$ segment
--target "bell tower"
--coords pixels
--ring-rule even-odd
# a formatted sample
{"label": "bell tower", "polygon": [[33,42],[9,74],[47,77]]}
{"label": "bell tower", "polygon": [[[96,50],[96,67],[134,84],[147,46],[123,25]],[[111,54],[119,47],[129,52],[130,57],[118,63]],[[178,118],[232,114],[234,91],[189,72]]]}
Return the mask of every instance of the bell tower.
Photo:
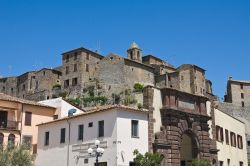
{"label": "bell tower", "polygon": [[133,42],[128,49],[127,52],[128,59],[129,59],[141,62],[142,60],[141,50],[138,45],[134,42]]}

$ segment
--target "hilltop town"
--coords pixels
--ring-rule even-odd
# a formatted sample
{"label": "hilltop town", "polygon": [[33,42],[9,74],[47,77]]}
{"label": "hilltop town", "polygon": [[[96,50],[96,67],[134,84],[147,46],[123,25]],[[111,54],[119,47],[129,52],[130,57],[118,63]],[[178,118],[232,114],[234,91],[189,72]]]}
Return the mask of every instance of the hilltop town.
{"label": "hilltop town", "polygon": [[[0,129],[0,141],[7,142],[4,137],[17,143],[22,142],[29,142],[31,149],[36,156],[36,165],[40,166],[47,165],[72,165],[76,163],[88,165],[96,161],[88,155],[88,148],[94,148],[94,139],[100,139],[100,145],[105,151],[100,159],[103,165],[120,165],[133,166],[133,150],[137,149],[143,153],[148,152],[161,154],[164,158],[163,165],[184,166],[193,159],[207,160],[212,165],[246,165],[250,156],[247,151],[250,144],[250,113],[250,103],[249,82],[236,80],[229,78],[224,102],[220,101],[212,91],[212,82],[206,78],[205,69],[193,64],[185,64],[175,67],[154,55],[144,55],[139,45],[133,42],[127,50],[127,58],[111,53],[105,56],[82,47],[62,53],[62,65],[53,69],[43,68],[37,71],[29,71],[19,76],[0,78],[0,110],[0,121],[2,125]],[[51,154],[56,154],[52,158]]]}

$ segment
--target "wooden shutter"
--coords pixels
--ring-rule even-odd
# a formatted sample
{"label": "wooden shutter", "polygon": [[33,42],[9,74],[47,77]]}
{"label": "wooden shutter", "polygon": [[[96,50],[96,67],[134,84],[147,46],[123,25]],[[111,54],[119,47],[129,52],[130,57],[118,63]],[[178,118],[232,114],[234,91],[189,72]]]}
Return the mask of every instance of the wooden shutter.
{"label": "wooden shutter", "polygon": [[25,125],[27,126],[31,126],[32,114],[31,112],[25,112]]}

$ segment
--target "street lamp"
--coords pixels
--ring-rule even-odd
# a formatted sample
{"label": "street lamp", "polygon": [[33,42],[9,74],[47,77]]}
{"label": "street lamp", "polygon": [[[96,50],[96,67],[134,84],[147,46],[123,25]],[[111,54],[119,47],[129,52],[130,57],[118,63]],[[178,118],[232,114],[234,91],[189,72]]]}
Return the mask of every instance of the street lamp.
{"label": "street lamp", "polygon": [[102,156],[104,152],[104,149],[99,147],[100,143],[99,139],[98,141],[97,139],[95,142],[95,148],[94,149],[90,148],[88,149],[88,153],[91,157],[92,156],[96,157],[96,165],[94,166],[99,166],[98,158]]}

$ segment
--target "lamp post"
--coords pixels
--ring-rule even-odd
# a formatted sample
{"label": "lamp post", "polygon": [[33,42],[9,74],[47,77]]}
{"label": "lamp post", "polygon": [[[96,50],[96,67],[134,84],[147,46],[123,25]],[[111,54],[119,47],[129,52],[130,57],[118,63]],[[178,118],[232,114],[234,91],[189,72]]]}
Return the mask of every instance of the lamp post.
{"label": "lamp post", "polygon": [[88,149],[88,153],[91,157],[92,156],[96,157],[96,162],[95,166],[99,166],[99,163],[98,158],[102,156],[104,152],[104,149],[99,147],[100,143],[99,139],[98,141],[97,139],[95,142],[95,148],[94,149],[90,148]]}

